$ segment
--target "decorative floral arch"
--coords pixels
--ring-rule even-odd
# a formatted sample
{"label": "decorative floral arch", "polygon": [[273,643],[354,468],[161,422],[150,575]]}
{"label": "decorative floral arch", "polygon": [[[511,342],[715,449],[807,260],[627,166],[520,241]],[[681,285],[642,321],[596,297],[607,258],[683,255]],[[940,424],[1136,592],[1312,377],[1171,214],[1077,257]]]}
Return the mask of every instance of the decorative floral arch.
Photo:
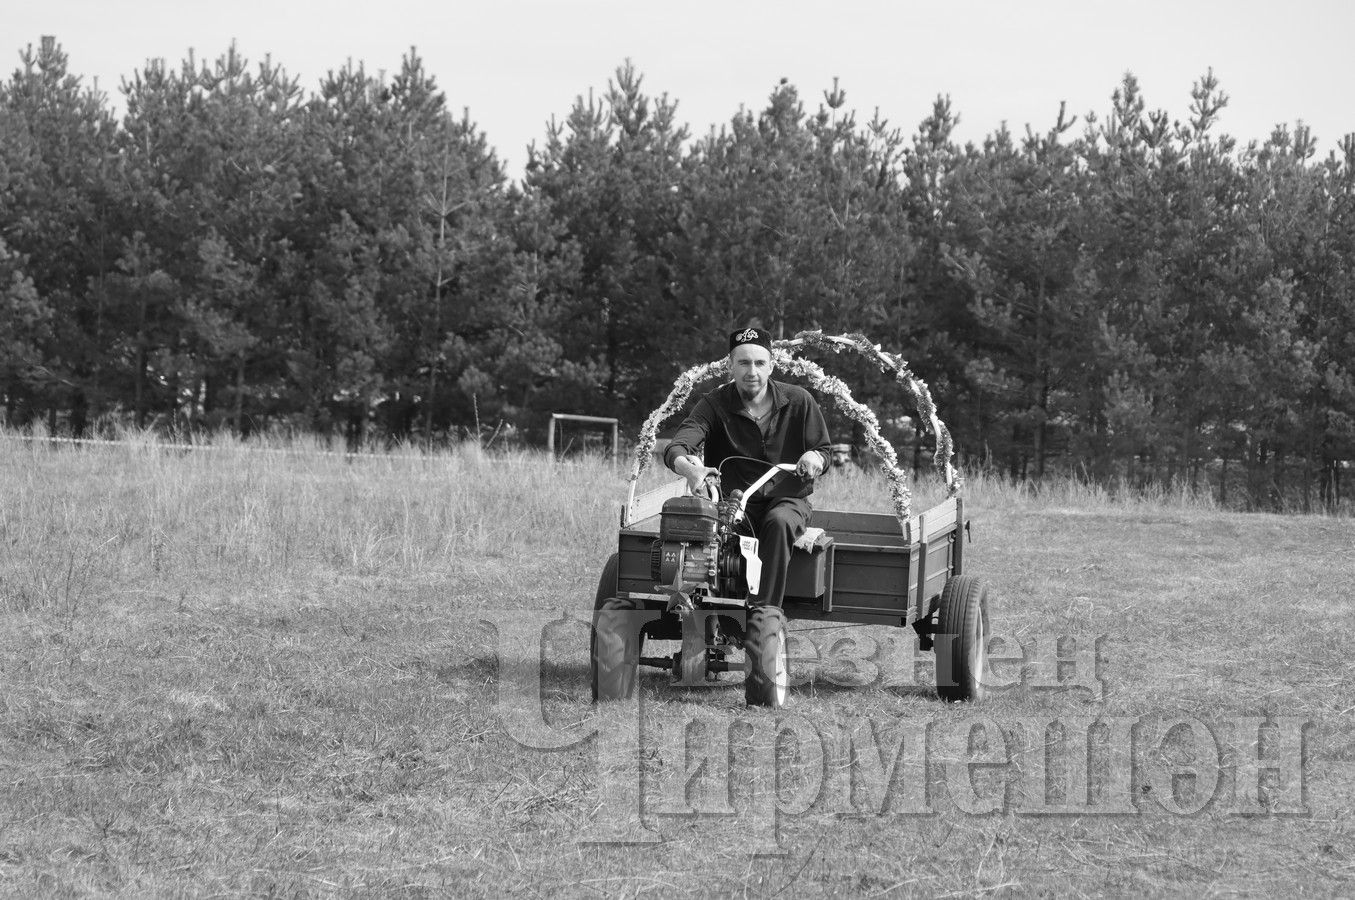
{"label": "decorative floral arch", "polygon": [[[812,388],[831,398],[839,409],[863,427],[867,443],[880,459],[880,469],[887,479],[895,512],[901,523],[906,523],[911,514],[911,495],[906,474],[899,469],[895,449],[881,436],[878,420],[872,410],[855,400],[846,384],[839,378],[829,375],[815,362],[792,355],[802,347],[838,352],[851,348],[876,363],[909,391],[922,418],[928,421],[936,438],[935,467],[945,480],[949,497],[959,495],[964,481],[953,466],[954,447],[949,431],[939,417],[927,384],[911,373],[901,356],[889,353],[860,334],[826,335],[816,330],[800,332],[791,339],[774,341],[771,354],[778,368],[806,379]],[[665,402],[650,414],[640,431],[635,460],[629,480],[633,502],[635,484],[649,465],[659,426],[683,407],[696,386],[709,379],[728,373],[728,359],[721,359],[693,367],[679,376]]]}

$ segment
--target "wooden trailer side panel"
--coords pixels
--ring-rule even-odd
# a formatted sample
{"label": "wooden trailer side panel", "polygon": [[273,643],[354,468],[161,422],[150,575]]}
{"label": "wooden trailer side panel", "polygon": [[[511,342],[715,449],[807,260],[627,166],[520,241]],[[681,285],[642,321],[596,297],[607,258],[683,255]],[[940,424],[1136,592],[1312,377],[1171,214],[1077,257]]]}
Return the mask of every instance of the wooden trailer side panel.
{"label": "wooden trailer side panel", "polygon": [[956,563],[955,547],[961,506],[951,498],[906,522],[906,532],[894,516],[829,510],[815,511],[813,522],[833,535],[835,544],[831,590],[825,595],[822,610],[826,618],[884,615],[896,615],[906,621],[926,614],[934,597],[939,596]]}
{"label": "wooden trailer side panel", "polygon": [[659,534],[659,518],[657,514],[635,522],[620,531],[618,543],[618,590],[623,593],[630,592],[649,592],[654,590],[654,580],[652,576],[652,547]]}
{"label": "wooden trailer side panel", "polygon": [[823,611],[830,618],[840,614],[888,615],[907,617],[909,557],[902,547],[840,542],[835,539],[831,592],[824,596]]}
{"label": "wooden trailer side panel", "polygon": [[825,593],[821,608],[823,618],[853,621],[883,616],[896,621],[907,617],[909,554],[898,518],[888,514],[851,512],[823,509],[814,512],[810,523],[825,530],[834,540],[831,589]]}
{"label": "wooden trailer side panel", "polygon": [[920,545],[916,553],[922,566],[919,576],[910,586],[911,599],[910,607],[916,610],[918,615],[925,614],[931,599],[940,595],[951,572],[952,544],[948,536],[944,534]]}
{"label": "wooden trailer side panel", "polygon": [[811,525],[822,528],[840,544],[860,544],[904,548],[906,544],[897,518],[888,514],[851,512],[815,508],[810,521]]}

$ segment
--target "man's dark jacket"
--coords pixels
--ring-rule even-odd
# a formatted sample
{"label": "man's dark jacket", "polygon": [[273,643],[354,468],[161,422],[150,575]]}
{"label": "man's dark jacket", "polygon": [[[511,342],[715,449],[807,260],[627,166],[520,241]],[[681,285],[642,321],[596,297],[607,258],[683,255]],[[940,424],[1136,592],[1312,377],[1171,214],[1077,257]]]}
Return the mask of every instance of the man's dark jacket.
{"label": "man's dark jacket", "polygon": [[[771,380],[769,384],[773,404],[766,437],[748,414],[733,381],[718,387],[700,398],[665,450],[664,460],[669,469],[679,455],[701,455],[707,466],[717,468],[728,457],[744,457],[762,462],[749,463],[734,461],[722,469],[722,490],[726,495],[735,489],[743,490],[766,471],[766,463],[797,463],[805,451],[816,450],[824,457],[825,471],[830,461],[830,441],[824,417],[814,397],[804,388]],[[767,498],[790,497],[806,498],[813,490],[813,481],[788,473],[758,494]]]}

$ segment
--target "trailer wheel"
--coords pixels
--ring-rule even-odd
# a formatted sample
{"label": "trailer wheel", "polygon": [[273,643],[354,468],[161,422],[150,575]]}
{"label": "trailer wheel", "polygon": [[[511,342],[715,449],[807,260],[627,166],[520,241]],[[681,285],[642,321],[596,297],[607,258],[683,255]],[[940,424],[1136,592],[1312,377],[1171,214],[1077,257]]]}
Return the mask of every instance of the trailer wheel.
{"label": "trailer wheel", "polygon": [[633,696],[638,680],[639,661],[643,639],[643,626],[637,627],[634,616],[643,607],[639,601],[612,597],[602,601],[599,609],[596,613],[590,641],[590,671],[593,702],[628,699]]}
{"label": "trailer wheel", "polygon": [[783,610],[775,607],[756,607],[748,610],[744,642],[746,679],[745,684],[746,703],[751,706],[764,706],[779,708],[785,705],[789,684],[786,620]]}
{"label": "trailer wheel", "polygon": [[987,584],[974,576],[962,575],[947,580],[940,598],[936,631],[933,636],[935,641],[937,693],[941,699],[949,702],[980,701],[984,698],[983,678],[989,634],[987,606]]}

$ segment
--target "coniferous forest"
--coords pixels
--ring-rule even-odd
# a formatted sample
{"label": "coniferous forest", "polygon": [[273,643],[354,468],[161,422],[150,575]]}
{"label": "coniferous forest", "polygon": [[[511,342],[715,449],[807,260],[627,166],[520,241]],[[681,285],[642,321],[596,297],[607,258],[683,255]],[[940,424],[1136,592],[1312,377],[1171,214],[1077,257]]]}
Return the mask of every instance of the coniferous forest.
{"label": "coniferous forest", "polygon": [[[726,331],[754,321],[785,337],[804,329],[863,333],[903,356],[932,387],[963,464],[1033,481],[1056,474],[1121,486],[1210,492],[1230,507],[1336,509],[1355,446],[1355,134],[1325,157],[1302,125],[1235,140],[1219,124],[1228,96],[1209,72],[1199,78],[1184,122],[1153,108],[1128,73],[1098,115],[1061,110],[1047,123],[961,145],[952,136],[960,114],[942,97],[914,128],[855,116],[837,84],[806,100],[791,83],[772,84],[766,104],[700,136],[682,125],[676,100],[650,94],[629,62],[542,133],[522,173],[506,172],[491,142],[410,52],[394,77],[377,77],[350,63],[307,90],[276,64],[247,61],[233,48],[219,59],[148,64],[123,81],[118,108],[78,76],[57,41],[43,38],[0,87],[0,424],[80,437],[132,425],[184,439],[213,430],[315,432],[356,447],[400,441],[442,445],[471,437],[541,445],[551,412],[616,416],[633,429],[688,366],[722,356]],[[845,356],[830,365],[884,420],[903,460],[925,463],[931,447],[911,422],[912,406],[884,376]]]}

